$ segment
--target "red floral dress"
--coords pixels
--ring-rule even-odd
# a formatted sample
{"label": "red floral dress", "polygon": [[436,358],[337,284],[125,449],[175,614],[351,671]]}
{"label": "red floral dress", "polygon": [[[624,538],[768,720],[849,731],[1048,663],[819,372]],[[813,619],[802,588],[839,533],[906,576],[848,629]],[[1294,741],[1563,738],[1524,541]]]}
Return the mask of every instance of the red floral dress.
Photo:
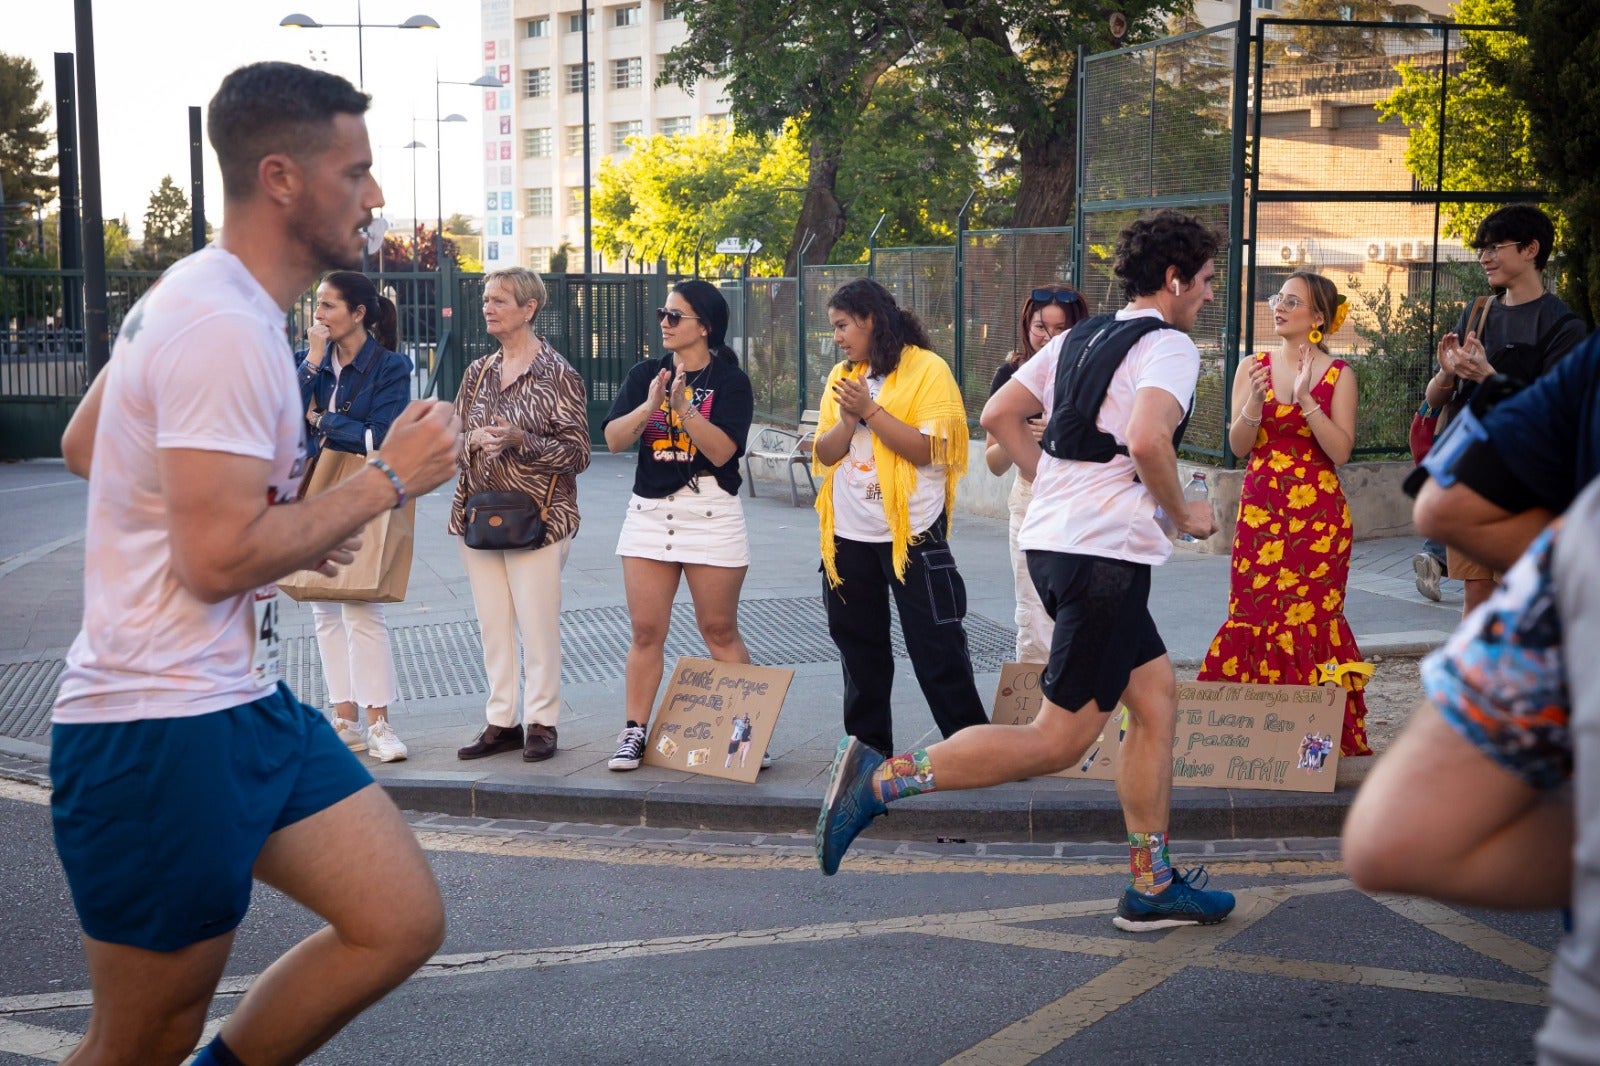
{"label": "red floral dress", "polygon": [[[1317,443],[1297,403],[1278,403],[1269,385],[1262,420],[1245,474],[1232,552],[1228,617],[1213,641],[1199,673],[1198,680],[1317,685],[1319,664],[1363,661],[1343,611],[1352,542],[1352,523],[1335,465]],[[1347,672],[1340,677],[1348,692],[1340,743],[1341,755],[1371,755],[1365,729],[1364,676]],[[1327,417],[1338,378],[1348,365],[1337,358],[1310,394]],[[1265,352],[1257,357],[1266,364],[1270,358]]]}

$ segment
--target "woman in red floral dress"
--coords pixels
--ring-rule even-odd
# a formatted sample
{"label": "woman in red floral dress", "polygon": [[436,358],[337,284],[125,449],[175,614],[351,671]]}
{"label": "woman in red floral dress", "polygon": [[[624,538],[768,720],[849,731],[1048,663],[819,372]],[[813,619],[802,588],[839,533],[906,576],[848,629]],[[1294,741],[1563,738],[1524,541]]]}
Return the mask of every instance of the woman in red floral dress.
{"label": "woman in red floral dress", "polygon": [[[1348,305],[1330,280],[1309,272],[1295,272],[1269,300],[1280,345],[1240,364],[1234,385],[1229,441],[1235,454],[1248,458],[1232,552],[1228,616],[1209,649],[1198,680],[1317,685],[1320,665],[1362,661],[1343,611],[1352,542],[1352,524],[1336,468],[1350,458],[1354,443],[1357,392],[1354,372],[1344,361],[1330,356],[1325,337],[1342,325]],[[1340,746],[1341,755],[1370,755],[1365,729],[1364,676],[1342,670],[1338,676],[1348,690]]]}

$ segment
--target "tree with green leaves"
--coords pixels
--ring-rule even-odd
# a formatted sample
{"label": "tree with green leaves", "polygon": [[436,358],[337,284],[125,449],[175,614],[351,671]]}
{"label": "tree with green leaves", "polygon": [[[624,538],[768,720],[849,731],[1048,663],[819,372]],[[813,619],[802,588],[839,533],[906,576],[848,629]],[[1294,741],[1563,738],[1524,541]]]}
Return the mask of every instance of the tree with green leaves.
{"label": "tree with green leaves", "polygon": [[144,269],[163,270],[192,251],[192,221],[190,204],[182,188],[178,186],[170,175],[166,175],[150,197],[144,217],[144,234],[139,258]]}
{"label": "tree with green leaves", "polygon": [[1528,62],[1510,74],[1511,86],[1527,106],[1534,165],[1555,196],[1568,225],[1564,243],[1558,243],[1566,270],[1563,294],[1566,304],[1593,326],[1600,318],[1600,54],[1596,50],[1592,5],[1582,0],[1517,0],[1517,14],[1528,43]]}
{"label": "tree with green leaves", "polygon": [[[1443,54],[1437,42],[1419,47],[1418,59],[1397,64],[1401,84],[1378,107],[1381,122],[1402,121],[1409,131],[1403,162],[1424,187],[1473,191],[1540,189],[1547,179],[1535,163],[1528,107],[1513,84],[1528,69],[1528,39],[1512,29],[1516,22],[1514,0],[1462,0],[1453,10],[1461,24],[1507,26],[1505,31],[1462,30],[1444,91],[1447,105],[1443,173],[1439,172],[1439,102]],[[1492,203],[1450,203],[1442,207],[1444,234],[1469,242],[1483,218],[1499,205]],[[1557,217],[1558,246],[1562,246],[1565,221]]]}
{"label": "tree with green leaves", "polygon": [[0,194],[8,208],[0,218],[0,222],[14,223],[17,215],[9,207],[20,204],[30,207],[37,201],[48,203],[55,199],[57,184],[52,174],[56,160],[48,151],[53,137],[45,126],[50,114],[50,107],[41,97],[42,83],[35,65],[27,58],[0,52]]}
{"label": "tree with green leaves", "polygon": [[805,262],[825,262],[845,231],[849,211],[838,195],[839,171],[847,139],[856,128],[882,77],[941,31],[944,7],[934,0],[875,0],[869,3],[834,0],[700,0],[680,7],[687,26],[686,42],[670,51],[661,79],[692,91],[715,73],[724,73],[735,126],[749,133],[776,134],[793,121],[806,148],[806,173],[802,200],[784,266],[792,273],[808,240]]}

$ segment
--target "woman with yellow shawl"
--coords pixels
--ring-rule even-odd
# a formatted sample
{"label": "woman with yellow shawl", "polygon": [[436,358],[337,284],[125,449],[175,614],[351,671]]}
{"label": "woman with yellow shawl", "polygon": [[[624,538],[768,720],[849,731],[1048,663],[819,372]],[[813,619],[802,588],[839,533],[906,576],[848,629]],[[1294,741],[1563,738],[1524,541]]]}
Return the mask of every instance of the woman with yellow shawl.
{"label": "woman with yellow shawl", "polygon": [[950,510],[968,459],[967,416],[957,384],[914,314],[897,306],[892,294],[871,279],[856,279],[838,289],[827,304],[835,343],[846,357],[831,373],[822,398],[812,464],[823,480],[817,499],[829,632],[839,651],[844,675],[844,723],[846,732],[887,756],[893,751],[891,700],[894,669],[888,598],[893,593],[912,667],[943,736],[988,720],[975,685],[964,627],[967,594],[946,538]]}

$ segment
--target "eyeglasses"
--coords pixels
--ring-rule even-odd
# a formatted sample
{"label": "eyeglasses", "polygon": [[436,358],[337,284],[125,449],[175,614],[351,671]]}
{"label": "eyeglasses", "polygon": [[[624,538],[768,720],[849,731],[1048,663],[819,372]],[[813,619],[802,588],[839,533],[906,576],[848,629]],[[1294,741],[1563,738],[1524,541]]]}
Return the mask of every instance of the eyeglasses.
{"label": "eyeglasses", "polygon": [[672,327],[676,327],[685,319],[700,321],[697,316],[689,315],[677,310],[661,308],[657,308],[655,312],[658,321]]}
{"label": "eyeglasses", "polygon": [[1509,246],[1522,247],[1523,242],[1508,240],[1484,246],[1478,247],[1476,251],[1477,257],[1481,260],[1485,258],[1496,258],[1502,248]]}
{"label": "eyeglasses", "polygon": [[1071,289],[1046,289],[1031,290],[1031,299],[1034,304],[1042,306],[1052,303],[1058,303],[1064,305],[1070,305],[1078,303],[1081,298],[1077,292]]}
{"label": "eyeglasses", "polygon": [[1277,293],[1267,298],[1266,302],[1271,309],[1276,310],[1280,308],[1288,312],[1292,312],[1307,304],[1304,300],[1292,295]]}

